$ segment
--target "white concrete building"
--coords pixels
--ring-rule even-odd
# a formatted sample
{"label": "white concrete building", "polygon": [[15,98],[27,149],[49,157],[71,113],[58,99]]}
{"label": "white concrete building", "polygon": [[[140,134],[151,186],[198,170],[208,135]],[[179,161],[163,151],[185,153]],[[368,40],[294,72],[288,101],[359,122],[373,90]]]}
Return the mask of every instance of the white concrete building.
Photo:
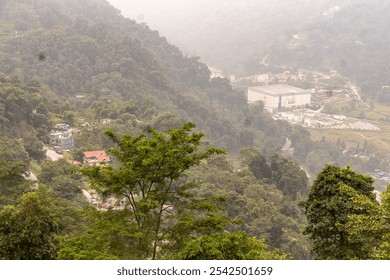
{"label": "white concrete building", "polygon": [[247,96],[248,98],[248,102],[251,103],[258,101],[263,101],[265,110],[272,112],[282,108],[294,108],[304,106],[311,103],[311,90],[306,90],[298,88],[284,84],[274,84],[276,85],[259,86],[253,87],[249,87]]}
{"label": "white concrete building", "polygon": [[208,67],[208,68],[210,72],[210,79],[217,78],[224,78],[223,73],[223,71],[212,67]]}

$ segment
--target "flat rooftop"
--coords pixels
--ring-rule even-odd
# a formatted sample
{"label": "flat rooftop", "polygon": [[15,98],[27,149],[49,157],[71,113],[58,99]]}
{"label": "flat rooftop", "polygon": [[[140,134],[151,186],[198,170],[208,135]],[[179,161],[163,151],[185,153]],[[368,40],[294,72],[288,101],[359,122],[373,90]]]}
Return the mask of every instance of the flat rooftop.
{"label": "flat rooftop", "polygon": [[310,90],[307,90],[299,88],[284,84],[276,84],[274,85],[273,85],[249,87],[248,90],[254,91],[265,94],[275,96],[295,95],[297,94],[310,93]]}

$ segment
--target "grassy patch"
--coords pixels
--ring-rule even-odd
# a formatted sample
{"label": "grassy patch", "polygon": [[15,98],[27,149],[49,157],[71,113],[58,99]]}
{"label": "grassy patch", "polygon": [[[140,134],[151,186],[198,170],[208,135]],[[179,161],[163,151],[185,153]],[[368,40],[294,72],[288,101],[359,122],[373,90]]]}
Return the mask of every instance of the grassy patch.
{"label": "grassy patch", "polygon": [[339,138],[342,142],[344,140],[348,148],[355,148],[358,144],[363,145],[365,141],[373,148],[384,155],[385,158],[390,150],[390,129],[389,125],[374,123],[383,130],[379,131],[370,131],[348,130],[324,129],[309,129],[311,136],[313,140],[320,141],[324,137],[329,142],[336,143]]}

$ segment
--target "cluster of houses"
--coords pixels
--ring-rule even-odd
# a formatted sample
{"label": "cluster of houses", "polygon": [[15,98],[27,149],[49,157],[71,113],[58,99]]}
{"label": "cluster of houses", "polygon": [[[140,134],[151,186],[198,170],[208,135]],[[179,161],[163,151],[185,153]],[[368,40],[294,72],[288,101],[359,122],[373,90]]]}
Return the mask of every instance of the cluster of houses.
{"label": "cluster of houses", "polygon": [[[75,134],[77,134],[77,129],[73,129],[67,124],[61,123],[55,125],[51,132],[49,136],[49,143],[50,147],[56,151],[57,153],[61,153],[66,151],[70,152],[74,152],[74,142]],[[72,163],[75,166],[91,166],[89,167],[97,166],[101,166],[109,164],[112,160],[105,150],[97,150],[93,151],[84,151],[82,154],[82,161],[73,160]],[[90,201],[90,203],[99,209],[107,209],[113,207],[114,204],[116,208],[121,207],[123,208],[124,202],[121,200],[119,206],[115,204],[118,204],[108,200],[103,202],[96,193],[90,193],[83,188],[83,193],[86,198]],[[88,129],[88,125],[82,126]],[[106,119],[104,123],[109,123]]]}
{"label": "cluster of houses", "polygon": [[300,72],[296,74],[289,73],[291,72],[289,71],[284,71],[284,72],[277,74],[266,73],[262,74],[254,75],[235,79],[234,82],[240,82],[244,81],[251,82],[256,84],[260,84],[265,85],[275,83],[285,83],[289,81],[296,81],[305,80],[307,75],[305,72]]}
{"label": "cluster of houses", "polygon": [[[55,125],[51,132],[49,136],[49,144],[57,153],[61,153],[65,151],[73,152],[74,148],[74,129],[70,128],[68,124],[61,123]],[[86,165],[89,166],[98,166],[107,164],[111,162],[111,159],[105,150],[98,150],[94,151],[87,151],[83,152],[83,158],[82,162],[78,161],[72,161],[72,164],[78,166]]]}
{"label": "cluster of houses", "polygon": [[310,72],[301,70],[294,72],[287,70],[280,73],[265,73],[243,77],[233,79],[229,79],[235,83],[244,82],[248,82],[259,85],[267,85],[277,83],[286,83],[292,81],[312,81],[315,83],[322,83],[327,80],[333,77],[341,77],[336,70],[332,70],[327,73],[323,73],[315,71]]}

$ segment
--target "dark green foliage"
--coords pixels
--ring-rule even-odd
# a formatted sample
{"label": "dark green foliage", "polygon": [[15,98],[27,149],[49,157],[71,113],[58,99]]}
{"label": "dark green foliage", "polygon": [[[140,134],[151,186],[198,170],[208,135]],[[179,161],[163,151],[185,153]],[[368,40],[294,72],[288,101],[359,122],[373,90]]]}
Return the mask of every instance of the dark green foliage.
{"label": "dark green foliage", "polygon": [[317,255],[317,259],[365,259],[372,258],[371,254],[373,249],[377,244],[380,231],[381,218],[379,206],[372,191],[374,190],[372,178],[355,173],[350,167],[343,168],[327,165],[317,177],[311,189],[307,200],[300,204],[305,208],[305,213],[308,220],[308,225],[305,230],[305,234],[308,234],[313,241],[313,250]]}
{"label": "dark green foliage", "polygon": [[6,205],[11,203],[15,203],[18,199],[20,195],[27,191],[31,187],[31,183],[28,182],[22,175],[25,169],[24,163],[20,162],[14,162],[10,161],[4,157],[2,153],[0,153],[0,209]]}
{"label": "dark green foliage", "polygon": [[285,259],[286,255],[281,254],[276,251],[266,251],[267,247],[264,242],[255,238],[251,238],[244,232],[237,232],[233,233],[226,232],[220,233],[202,236],[190,242],[177,254],[176,259],[189,260],[278,260]]}
{"label": "dark green foliage", "polygon": [[45,140],[50,130],[50,126],[48,118],[48,111],[46,107],[47,101],[39,92],[40,87],[32,81],[24,86],[18,81],[1,78],[0,81],[0,128],[2,135],[11,138],[20,138],[19,142],[24,146],[24,150],[28,152],[29,157],[39,160],[44,158],[43,147],[43,140]]}
{"label": "dark green foliage", "polygon": [[242,150],[240,151],[241,155],[245,157],[244,161],[252,172],[256,178],[261,179],[265,181],[269,181],[272,177],[272,171],[268,163],[267,164],[267,160],[262,154],[261,156],[260,152],[254,149],[250,149],[246,150]]}
{"label": "dark green foliage", "polygon": [[87,223],[88,227],[82,234],[75,236],[69,236],[62,239],[58,253],[58,259],[76,260],[129,259],[142,259],[146,257],[143,251],[139,246],[138,241],[139,237],[135,229],[136,225],[129,218],[131,215],[128,210],[120,211],[113,211],[101,212],[93,208],[86,208],[83,213],[88,217],[89,222]]}
{"label": "dark green foliage", "polygon": [[18,162],[22,163],[26,166],[28,164],[30,159],[29,155],[26,151],[22,141],[5,136],[0,136],[0,149],[2,158],[6,161],[11,162]]}
{"label": "dark green foliage", "polygon": [[250,171],[246,169],[245,165],[240,166],[241,171],[237,171],[231,166],[232,162],[222,156],[214,156],[208,159],[208,164],[199,166],[193,169],[188,175],[192,178],[198,178],[202,183],[199,189],[199,194],[206,195],[224,195],[227,199],[225,205],[231,223],[228,227],[229,231],[246,231],[249,235],[260,239],[264,239],[265,243],[274,249],[279,248],[284,253],[288,254],[294,259],[310,259],[310,245],[307,238],[301,234],[306,221],[302,210],[298,207],[297,202],[286,196],[274,185],[266,184],[264,179],[257,180]]}
{"label": "dark green foliage", "polygon": [[[120,16],[118,12],[105,1],[85,1],[81,3],[75,2],[71,5],[54,0],[36,5],[39,1],[35,0],[35,4],[12,1],[3,8],[7,14],[14,16],[5,18],[13,27],[5,47],[15,58],[11,63],[4,61],[4,69],[8,75],[20,68],[21,76],[25,79],[29,79],[34,74],[51,86],[53,90],[61,94],[75,94],[79,92],[94,93],[98,96],[102,95],[120,96],[127,97],[131,94],[136,95],[143,93],[148,94],[156,89],[163,91],[172,91],[172,84],[177,83],[183,86],[189,86],[209,83],[209,72],[206,66],[198,62],[198,58],[185,58],[178,49],[168,44],[166,40],[159,36],[158,32],[153,32],[143,25],[137,24]],[[30,19],[22,32],[14,21]],[[51,24],[45,24],[48,18],[48,14],[55,15]],[[23,71],[24,62],[32,66],[28,72]],[[12,36],[16,30],[24,35],[19,37]],[[38,59],[42,53],[46,56],[44,60]],[[11,48],[12,44],[17,49]],[[21,60],[16,58],[22,56]]]}
{"label": "dark green foliage", "polygon": [[308,179],[305,171],[296,163],[292,161],[282,157],[276,154],[271,157],[270,167],[272,174],[272,181],[284,194],[289,196],[294,199],[301,197],[306,195],[308,191]]}
{"label": "dark green foliage", "polygon": [[24,193],[18,197],[17,203],[13,203],[3,207],[0,212],[0,259],[23,259],[27,260],[40,259],[53,259],[57,258],[57,252],[59,245],[60,236],[66,236],[70,238],[83,232],[83,228],[86,223],[86,218],[82,215],[81,211],[70,202],[59,198],[54,198],[51,191],[44,186],[40,186],[37,190]]}
{"label": "dark green foliage", "polygon": [[81,194],[81,189],[83,182],[80,174],[74,172],[74,167],[68,162],[64,159],[60,159],[60,160],[52,162],[47,162],[42,168],[41,174],[39,176],[39,182],[51,188],[54,192],[55,196],[73,201],[78,196]]}
{"label": "dark green foliage", "polygon": [[389,221],[390,215],[390,185],[388,185],[386,191],[381,194],[381,202],[382,202],[381,206],[384,216],[385,217],[383,222],[382,223],[382,242],[375,252],[374,254],[374,258],[376,259],[385,260],[389,260],[390,258],[390,219]]}
{"label": "dark green foliage", "polygon": [[308,190],[308,179],[305,171],[296,163],[284,157],[277,154],[272,155],[268,160],[258,151],[254,149],[241,150],[241,154],[244,158],[244,163],[247,164],[250,170],[256,178],[268,183],[272,183],[286,195],[290,197],[294,200],[307,194]]}
{"label": "dark green foliage", "polygon": [[232,223],[233,219],[229,218],[225,210],[226,200],[225,196],[212,194],[214,195],[203,196],[198,193],[200,186],[199,184],[187,184],[177,191],[183,197],[176,199],[175,203],[176,205],[176,213],[168,218],[168,224],[172,225],[162,230],[163,234],[168,241],[162,247],[161,255],[165,258],[172,258],[173,254],[182,248],[195,237],[206,235],[221,231],[225,229],[227,225]]}
{"label": "dark green foliage", "polygon": [[6,206],[0,211],[0,259],[24,260],[45,259],[56,259],[56,245],[55,236],[59,229],[58,222],[53,211],[54,206],[54,202],[47,192],[44,188],[39,188],[37,191],[24,194],[20,199],[19,204]]}

